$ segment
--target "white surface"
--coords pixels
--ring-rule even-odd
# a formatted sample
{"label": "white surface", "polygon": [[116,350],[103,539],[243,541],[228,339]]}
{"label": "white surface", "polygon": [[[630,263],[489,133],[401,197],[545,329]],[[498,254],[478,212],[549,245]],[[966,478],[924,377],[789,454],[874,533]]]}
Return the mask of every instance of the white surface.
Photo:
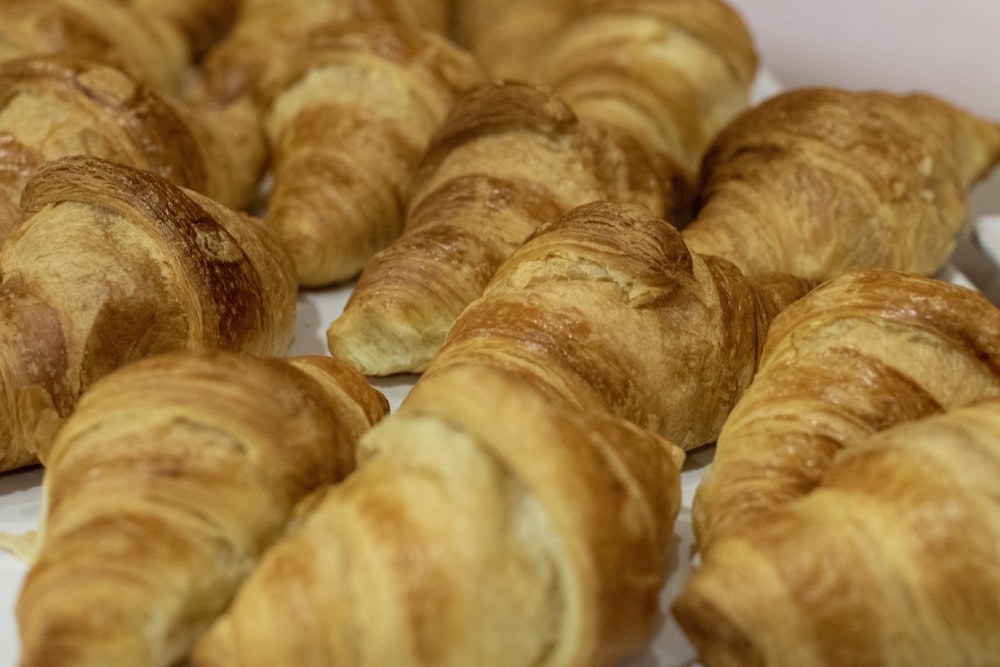
{"label": "white surface", "polygon": [[[732,0],[752,28],[765,63],[788,86],[826,84],[858,89],[876,87],[900,92],[919,89],[940,94],[983,115],[1000,117],[1000,6],[998,0],[838,0]],[[0,531],[20,533],[37,525],[39,470],[0,475]],[[299,327],[294,353],[326,353],[324,333],[327,324],[341,309],[346,290],[305,294],[300,298]],[[0,667],[16,666],[17,644],[13,609],[25,568],[11,556],[0,553]],[[686,502],[676,527],[678,568],[663,594],[665,608],[687,571],[691,540],[689,509],[691,496],[711,451],[693,453],[682,479]],[[676,667],[694,662],[689,645],[670,622],[648,652],[629,663],[629,667]],[[996,176],[974,193],[973,212],[977,215],[1000,213],[1000,178]],[[375,382],[395,406],[410,386],[405,379]],[[996,251],[1000,255],[1000,223],[986,225],[997,232]],[[957,282],[966,282],[961,273],[953,272],[948,276]]]}

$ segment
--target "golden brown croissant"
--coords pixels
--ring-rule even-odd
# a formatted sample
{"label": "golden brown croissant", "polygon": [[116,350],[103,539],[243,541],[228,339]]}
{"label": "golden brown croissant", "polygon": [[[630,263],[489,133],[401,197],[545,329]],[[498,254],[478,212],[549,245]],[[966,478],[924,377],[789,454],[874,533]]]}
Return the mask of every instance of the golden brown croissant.
{"label": "golden brown croissant", "polygon": [[81,393],[96,379],[129,362],[152,354],[180,348],[225,348],[258,355],[283,355],[294,333],[296,287],[290,258],[267,228],[252,218],[230,211],[207,197],[182,189],[146,171],[88,157],[69,157],[43,165],[26,185],[21,204],[30,215],[0,251],[3,279],[0,285],[0,469],[10,469],[43,457],[55,432],[74,407]]}
{"label": "golden brown croissant", "polygon": [[815,488],[840,451],[897,422],[915,419],[939,410],[955,408],[985,397],[1000,395],[1000,310],[978,291],[913,274],[884,270],[853,272],[822,285],[777,316],[768,333],[757,374],[722,428],[711,467],[706,472],[694,498],[692,518],[700,549],[709,549],[720,537],[764,520],[775,508]]}
{"label": "golden brown croissant", "polygon": [[518,373],[550,398],[585,411],[608,411],[655,431],[687,450],[714,441],[726,415],[751,379],[770,320],[789,303],[801,296],[810,285],[793,278],[776,276],[754,282],[747,279],[726,261],[689,252],[675,227],[640,206],[597,202],[577,207],[531,236],[500,268],[482,295],[461,313],[424,375],[431,375],[451,365],[497,366]]}
{"label": "golden brown croissant", "polygon": [[0,63],[0,243],[24,216],[19,207],[20,192],[33,171],[44,162],[68,155],[87,154],[154,172],[180,186],[200,192],[231,208],[239,209],[251,205],[263,171],[266,148],[255,107],[246,101],[221,109],[196,109],[172,102],[115,67],[73,56],[56,55],[24,58]]}
{"label": "golden brown croissant", "polygon": [[132,6],[137,13],[163,22],[177,30],[186,40],[192,59],[196,61],[227,34],[235,22],[242,8],[250,0],[172,0],[168,3],[161,0],[120,0]]}
{"label": "golden brown croissant", "polygon": [[933,665],[942,667],[995,664],[1000,651],[1000,512],[996,481],[1000,473],[1000,402],[995,400],[897,425],[840,455],[815,491],[776,510],[760,528],[721,539],[687,581],[672,611],[696,647],[705,666],[832,667]]}
{"label": "golden brown croissant", "polygon": [[538,88],[518,83],[499,83],[472,92],[459,101],[423,156],[410,196],[403,235],[365,265],[342,315],[329,326],[328,339],[332,354],[350,361],[369,375],[423,370],[461,310],[478,296],[499,266],[532,230],[574,206],[600,199],[636,202],[662,213],[672,204],[672,194],[642,149],[626,136],[579,121],[567,105]]}
{"label": "golden brown croissant", "polygon": [[458,97],[487,82],[484,73],[471,56],[437,34],[409,25],[380,20],[338,22],[308,34],[287,81],[271,105],[265,123],[273,151],[273,185],[268,206],[268,219],[292,254],[302,286],[322,286],[354,277],[373,254],[386,246],[400,234],[406,193],[422,153]]}
{"label": "golden brown croissant", "polygon": [[189,45],[175,28],[164,21],[143,15],[122,0],[0,0],[0,61],[40,54],[67,53],[108,63],[127,71],[160,92],[173,94],[180,92],[192,61]]}
{"label": "golden brown croissant", "polygon": [[244,5],[230,33],[209,51],[200,67],[200,78],[192,95],[200,100],[226,104],[239,97],[246,95],[266,106],[275,93],[274,86],[285,80],[289,59],[298,52],[309,33],[322,26],[355,19],[370,19],[396,21],[418,26],[430,30],[443,31],[449,19],[448,4],[445,0],[244,0]]}
{"label": "golden brown croissant", "polygon": [[461,0],[455,5],[452,33],[453,39],[473,53],[493,78],[503,80],[535,81],[538,73],[535,67],[538,56],[553,35],[583,11],[589,0],[549,0],[542,2],[535,0]]}
{"label": "golden brown croissant", "polygon": [[314,489],[339,480],[353,470],[357,438],[388,411],[388,401],[345,363],[318,356],[263,360],[217,351],[175,352],[141,360],[100,379],[85,395],[54,441],[45,467],[43,514],[37,556],[29,569],[17,603],[22,667],[86,666],[149,667],[173,665],[188,653],[193,642],[229,602],[236,589],[269,544],[282,535],[296,502]]}
{"label": "golden brown croissant", "polygon": [[667,572],[672,525],[680,503],[679,468],[682,452],[650,432],[602,413],[587,414],[551,403],[514,375],[483,368],[457,367],[418,383],[403,406],[361,438],[366,460],[347,481],[307,500],[293,529],[269,551],[238,593],[232,606],[198,643],[191,662],[198,667],[296,665],[483,667],[582,667],[608,664],[648,643],[660,620],[658,596]]}
{"label": "golden brown croissant", "polygon": [[759,63],[751,35],[741,16],[728,4],[720,0],[591,0],[584,11],[551,37],[532,64],[534,80],[547,84],[583,118],[620,126],[639,140],[662,165],[676,165],[689,183],[696,183],[700,162],[708,146],[722,128],[749,105],[751,89]]}
{"label": "golden brown croissant", "polygon": [[686,242],[697,252],[725,256],[749,274],[774,270],[822,280],[863,268],[885,268],[933,275],[950,257],[966,220],[968,189],[1000,161],[1000,124],[973,116],[935,97],[818,88],[793,90],[777,96],[740,116],[719,136],[703,164],[702,205],[693,224],[684,230]]}

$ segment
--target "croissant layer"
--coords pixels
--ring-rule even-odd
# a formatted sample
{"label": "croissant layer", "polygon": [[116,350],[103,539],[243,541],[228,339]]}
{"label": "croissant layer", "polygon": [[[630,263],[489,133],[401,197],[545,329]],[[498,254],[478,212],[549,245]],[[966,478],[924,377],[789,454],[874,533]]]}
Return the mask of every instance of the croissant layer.
{"label": "croissant layer", "polygon": [[231,608],[199,643],[192,660],[196,666],[282,664],[317,665],[573,665],[605,665],[647,643],[659,624],[658,597],[666,572],[670,529],[679,505],[679,451],[651,433],[614,418],[555,407],[514,376],[465,367],[419,382],[403,407],[363,437],[364,463],[346,482],[305,501],[297,527],[268,553],[240,592]]}
{"label": "croissant layer", "polygon": [[268,204],[268,218],[295,259],[300,285],[321,286],[353,278],[373,254],[390,244],[403,230],[403,207],[421,155],[457,98],[487,81],[480,67],[470,56],[439,35],[402,23],[355,19],[312,31],[294,61],[299,63],[273,101],[265,121],[274,155],[273,168],[274,181]]}
{"label": "croissant layer", "polygon": [[264,163],[265,146],[256,111],[247,104],[236,104],[224,109],[199,109],[172,101],[116,67],[72,55],[47,55],[0,62],[0,142],[5,148],[0,154],[0,191],[6,200],[0,204],[0,241],[7,236],[24,215],[19,206],[20,193],[32,173],[45,162],[69,155],[87,155],[147,170],[182,187],[198,191],[228,207],[238,209],[247,207],[255,196]]}
{"label": "croissant layer", "polygon": [[[131,3],[119,0],[16,0],[0,3],[0,61],[51,53],[71,54],[105,63],[124,70],[162,93],[170,95],[180,94],[185,76],[193,62],[189,43],[175,27],[162,19],[138,11]],[[162,5],[177,5],[173,2]]]}
{"label": "croissant layer", "polygon": [[771,510],[814,489],[840,452],[895,424],[962,406],[1000,393],[1000,311],[977,291],[914,274],[875,269],[848,274],[818,287],[776,317],[768,333],[758,371],[724,425],[717,441],[713,463],[703,478],[694,498],[692,518],[700,549],[708,550],[719,537],[765,521]]}
{"label": "croissant layer", "polygon": [[80,396],[95,379],[142,357],[179,348],[223,348],[263,356],[285,354],[292,339],[296,308],[294,270],[289,257],[272,233],[256,219],[233,212],[208,198],[175,186],[149,172],[89,157],[68,157],[46,164],[26,184],[21,205],[29,215],[0,251],[3,279],[0,285],[0,412],[0,439],[4,469],[43,455],[60,423],[69,415]]}
{"label": "croissant layer", "polygon": [[996,628],[1000,618],[1000,515],[994,481],[1000,470],[1000,404],[993,400],[893,426],[840,455],[816,491],[775,511],[755,530],[721,538],[688,580],[672,610],[707,666],[726,665],[813,666],[934,664],[946,666],[990,664],[1000,652]]}
{"label": "croissant layer", "polygon": [[581,122],[566,104],[541,89],[521,83],[502,83],[475,90],[458,102],[423,156],[410,197],[403,235],[365,264],[343,313],[329,327],[327,334],[331,354],[349,361],[369,375],[424,371],[458,314],[481,293],[498,267],[533,230],[574,206],[594,200],[634,201],[656,211],[666,211],[673,200],[667,184],[659,177],[645,153],[625,135]]}
{"label": "croissant layer", "polygon": [[481,296],[461,313],[425,374],[453,365],[475,364],[502,368],[519,373],[553,399],[585,411],[609,411],[658,432],[687,450],[713,441],[730,409],[753,376],[768,324],[775,315],[812,285],[787,276],[774,276],[765,281],[752,282],[726,261],[690,253],[676,228],[644,207],[610,202],[597,202],[576,207],[530,236],[499,269]]}
{"label": "croissant layer", "polygon": [[323,484],[339,480],[354,468],[356,440],[388,411],[386,399],[346,364],[323,357],[298,357],[288,360],[254,358],[221,351],[169,353],[141,360],[102,379],[91,388],[58,435],[47,461],[43,488],[45,507],[38,551],[19,596],[17,608],[23,666],[46,665],[170,665],[186,655],[194,640],[224,607],[266,547],[281,534],[296,501]]}
{"label": "croissant layer", "polygon": [[853,270],[877,267],[931,275],[944,266],[966,224],[968,190],[1000,162],[1000,124],[977,117],[930,95],[897,95],[881,92],[854,92],[825,88],[789,90],[740,115],[717,138],[702,164],[703,185],[696,220],[685,231],[685,238],[695,251],[729,258],[747,273],[784,272],[825,281]]}

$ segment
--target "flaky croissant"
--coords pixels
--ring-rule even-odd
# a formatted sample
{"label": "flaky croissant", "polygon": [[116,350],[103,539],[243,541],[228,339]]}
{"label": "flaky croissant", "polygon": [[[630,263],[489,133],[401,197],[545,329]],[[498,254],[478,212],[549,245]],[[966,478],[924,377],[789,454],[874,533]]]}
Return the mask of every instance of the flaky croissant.
{"label": "flaky croissant", "polygon": [[539,53],[556,33],[584,10],[588,0],[549,0],[542,2],[535,0],[463,0],[455,3],[452,33],[453,39],[472,53],[494,79],[532,82],[537,75],[536,63]]}
{"label": "flaky croissant", "polygon": [[177,187],[149,172],[89,157],[68,157],[43,165],[26,185],[21,203],[30,216],[0,250],[0,469],[10,469],[43,457],[55,432],[74,407],[82,392],[96,379],[129,362],[151,354],[181,348],[225,348],[263,356],[285,354],[292,338],[296,304],[296,287],[290,258],[270,231],[258,221],[225,208],[206,197]]}
{"label": "flaky croissant", "polygon": [[196,109],[167,99],[123,71],[109,65],[73,56],[56,55],[24,58],[0,63],[0,244],[24,216],[19,204],[21,190],[32,173],[44,162],[68,155],[85,154],[148,170],[183,187],[196,190],[232,209],[248,208],[256,196],[267,151],[256,108],[245,101],[219,109]]}
{"label": "flaky croissant", "polygon": [[1000,467],[1000,402],[993,399],[975,405],[897,425],[840,454],[816,490],[774,511],[763,525],[719,540],[688,579],[672,611],[697,648],[705,666],[844,667],[933,665],[943,667],[995,664],[1000,653],[1000,502],[996,490]]}
{"label": "flaky croissant", "polygon": [[574,208],[527,239],[500,268],[482,295],[461,313],[424,375],[431,375],[448,366],[470,364],[503,368],[519,374],[550,398],[584,411],[608,411],[655,431],[687,450],[714,441],[725,417],[754,374],[760,350],[771,319],[812,285],[794,278],[777,276],[751,281],[725,260],[697,255],[688,251],[675,227],[638,205],[597,202]]}
{"label": "flaky croissant", "polygon": [[460,99],[423,157],[410,195],[403,235],[367,262],[342,314],[330,326],[327,333],[330,353],[351,362],[368,374],[382,375],[423,370],[440,345],[452,323],[465,306],[479,296],[497,268],[534,229],[572,207],[595,200],[634,201],[662,214],[674,202],[669,184],[662,180],[642,148],[625,135],[580,121],[566,104],[537,87],[509,82],[486,86]]}
{"label": "flaky croissant", "polygon": [[457,39],[475,53],[494,76],[523,80],[549,87],[586,120],[614,125],[632,134],[666,170],[678,170],[689,186],[694,186],[705,150],[721,129],[749,105],[751,89],[759,64],[752,36],[739,13],[722,0],[564,0],[541,2],[530,0],[466,0],[456,10]]}
{"label": "flaky croissant", "polygon": [[532,65],[533,79],[549,86],[583,118],[608,123],[625,129],[651,152],[661,165],[676,165],[689,184],[695,184],[704,153],[719,131],[750,104],[751,88],[758,69],[758,59],[750,31],[739,14],[723,0],[591,0],[580,14],[549,38]]}
{"label": "flaky croissant", "polygon": [[187,655],[193,642],[224,608],[265,549],[282,534],[297,501],[322,485],[338,481],[354,469],[356,443],[361,434],[387,413],[388,401],[347,364],[320,356],[262,359],[217,351],[175,352],[140,360],[101,379],[91,387],[60,431],[47,457],[43,486],[44,506],[37,553],[20,591],[16,611],[21,641],[21,667],[167,667]]}
{"label": "flaky croissant", "polygon": [[407,191],[422,154],[457,98],[487,82],[484,73],[471,56],[439,35],[411,25],[381,20],[335,22],[308,34],[289,67],[288,79],[270,106],[265,123],[273,154],[273,184],[268,203],[268,220],[291,252],[301,285],[315,288],[354,277],[369,258],[400,235]]}
{"label": "flaky croissant", "polygon": [[191,663],[197,667],[297,665],[484,667],[579,667],[606,665],[648,643],[660,620],[658,596],[667,572],[671,528],[680,503],[679,467],[683,453],[650,432],[602,413],[588,414],[553,404],[516,376],[486,368],[462,367],[419,381],[400,409],[361,438],[366,459],[348,480],[304,502],[299,522],[266,555],[238,593],[232,606],[198,643]]}
{"label": "flaky croissant", "polygon": [[236,21],[242,9],[251,0],[172,0],[168,3],[161,0],[119,0],[129,5],[139,14],[162,22],[179,32],[186,40],[192,61],[197,61],[211,48],[226,36]]}
{"label": "flaky croissant", "polygon": [[823,280],[857,269],[884,268],[933,275],[950,257],[966,222],[968,190],[1000,161],[1000,124],[973,116],[945,101],[926,95],[897,95],[880,92],[849,92],[824,87],[787,91],[742,114],[721,133],[703,163],[702,203],[695,220],[683,233],[694,251],[727,257],[747,273],[778,271]]}
{"label": "flaky croissant", "polygon": [[841,451],[898,422],[910,420],[1000,394],[1000,310],[978,291],[917,275],[885,270],[853,272],[824,284],[779,314],[769,330],[757,374],[723,426],[712,463],[694,496],[692,519],[700,550],[706,550],[723,536],[760,523],[778,506],[814,489]]}
{"label": "flaky croissant", "polygon": [[359,19],[386,20],[414,25],[443,33],[449,20],[449,4],[444,0],[243,0],[243,7],[231,31],[209,51],[199,68],[199,79],[192,96],[200,101],[227,104],[240,97],[247,96],[266,107],[276,92],[274,86],[287,78],[286,69],[290,60],[300,49],[307,35],[315,29],[338,22]]}
{"label": "flaky croissant", "polygon": [[192,61],[191,49],[183,36],[175,27],[160,19],[140,13],[124,0],[0,0],[0,61],[36,55],[67,53],[110,64],[126,71],[164,94],[180,94]]}

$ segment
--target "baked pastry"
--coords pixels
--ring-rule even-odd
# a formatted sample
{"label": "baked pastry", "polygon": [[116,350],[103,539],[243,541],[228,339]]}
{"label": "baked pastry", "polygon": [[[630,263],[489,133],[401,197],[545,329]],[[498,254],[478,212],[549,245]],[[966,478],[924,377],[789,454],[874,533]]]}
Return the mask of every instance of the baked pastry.
{"label": "baked pastry", "polygon": [[485,74],[471,56],[439,35],[412,25],[381,20],[336,22],[310,32],[287,68],[288,77],[268,109],[266,127],[273,153],[273,185],[268,202],[267,218],[293,256],[301,286],[323,286],[353,278],[373,254],[385,247],[401,233],[406,195],[421,156],[457,98],[486,82]]}
{"label": "baked pastry", "polygon": [[296,287],[290,258],[270,231],[255,219],[233,212],[204,196],[180,188],[150,173],[92,157],[66,157],[42,166],[25,186],[21,204],[29,215],[0,251],[0,443],[0,469],[11,469],[44,457],[53,436],[88,386],[108,372],[144,356],[181,348],[223,348],[261,356],[284,355],[292,339],[296,304]]}
{"label": "baked pastry", "polygon": [[[192,62],[192,53],[186,39],[175,27],[160,19],[140,13],[125,0],[0,0],[0,61],[36,55],[67,53],[110,64],[126,71],[163,94],[180,94]],[[176,1],[159,5],[177,5]]]}
{"label": "baked pastry", "polygon": [[470,51],[494,79],[541,83],[537,78],[537,59],[554,34],[567,25],[590,4],[589,0],[549,0],[542,2],[535,0],[462,0],[455,3],[452,35],[455,41]]}
{"label": "baked pastry", "polygon": [[256,107],[244,101],[220,109],[197,109],[166,98],[123,71],[108,65],[70,55],[49,55],[0,62],[0,243],[24,216],[19,206],[20,192],[33,171],[47,161],[68,155],[85,154],[148,170],[183,187],[201,192],[231,209],[248,208],[256,198],[267,150]]}
{"label": "baked pastry", "polygon": [[527,84],[507,82],[484,87],[460,99],[423,156],[411,191],[403,234],[365,264],[342,314],[331,323],[327,333],[330,353],[351,362],[368,375],[423,371],[461,310],[480,295],[496,269],[533,230],[574,206],[596,200],[634,201],[664,215],[674,201],[668,183],[661,178],[640,146],[625,135],[580,121],[565,103],[543,90]]}
{"label": "baked pastry", "polygon": [[995,487],[1000,465],[1000,401],[994,400],[896,425],[841,453],[816,490],[775,510],[763,525],[720,539],[689,578],[673,607],[674,615],[696,647],[702,664],[711,667],[736,664],[799,667],[869,665],[990,665],[1000,653],[1000,568],[1000,507]]}
{"label": "baked pastry", "polygon": [[851,92],[823,87],[785,91],[743,114],[721,133],[703,164],[702,202],[694,222],[684,231],[686,241],[695,252],[725,256],[749,274],[778,271],[823,280],[854,270],[877,267],[932,275],[948,261],[966,224],[968,190],[1000,161],[1000,124],[972,115],[930,95],[898,95],[882,92]]}
{"label": "baked pastry", "polygon": [[91,387],[60,431],[47,457],[43,486],[44,501],[37,553],[27,574],[16,607],[23,667],[62,665],[169,666],[186,656],[193,642],[229,602],[235,590],[268,546],[283,533],[296,501],[322,485],[337,482],[353,470],[358,437],[387,412],[388,401],[348,365],[322,356],[263,359],[218,350],[172,352],[137,361],[102,378]]}
{"label": "baked pastry", "polygon": [[710,142],[725,125],[750,104],[751,88],[759,65],[753,39],[740,14],[722,0],[557,0],[551,3],[528,0],[464,0],[456,10],[457,38],[478,56],[492,75],[547,86],[587,121],[607,123],[627,131],[645,147],[664,171],[677,172],[689,187],[696,186],[699,164]]}
{"label": "baked pastry", "polygon": [[196,62],[211,48],[228,34],[244,7],[253,0],[172,0],[168,3],[161,0],[122,0],[140,14],[162,22],[172,27],[185,37],[192,60]]}
{"label": "baked pastry", "polygon": [[502,265],[481,296],[460,314],[424,377],[454,365],[490,366],[516,373],[552,400],[586,412],[610,412],[654,431],[686,450],[714,441],[727,414],[753,376],[768,326],[773,316],[808,290],[810,283],[781,275],[749,281],[726,261],[689,252],[675,227],[641,206],[607,202],[596,202],[579,206],[537,231]]}
{"label": "baked pastry", "polygon": [[534,63],[536,79],[547,84],[583,118],[608,123],[625,129],[650,151],[662,169],[677,169],[691,186],[696,185],[701,159],[717,133],[750,104],[751,89],[759,65],[752,35],[739,13],[722,0],[592,0],[578,17],[552,36]]}
{"label": "baked pastry", "polygon": [[857,271],[825,283],[778,315],[770,328],[756,376],[728,418],[719,436],[712,465],[705,473],[694,497],[692,519],[700,550],[708,550],[723,536],[766,522],[773,509],[810,492],[821,480],[840,453],[897,422],[912,420],[1000,394],[1000,310],[978,291],[917,275],[885,270]]}
{"label": "baked pastry", "polygon": [[443,32],[449,20],[449,3],[444,0],[244,0],[243,7],[231,31],[210,50],[200,65],[198,81],[191,95],[200,101],[226,105],[241,96],[248,96],[266,108],[276,91],[275,86],[287,79],[286,70],[291,57],[299,51],[307,35],[322,26],[355,19],[386,20],[411,24],[425,29]]}
{"label": "baked pastry", "polygon": [[362,437],[363,460],[354,475],[303,502],[296,525],[267,554],[239,591],[233,605],[197,644],[191,663],[198,667],[276,665],[416,665],[502,667],[607,665],[649,643],[661,620],[658,597],[668,570],[672,525],[680,504],[679,468],[683,453],[650,432],[602,413],[587,414],[551,403],[516,376],[486,368],[457,367],[417,383],[403,405]]}

